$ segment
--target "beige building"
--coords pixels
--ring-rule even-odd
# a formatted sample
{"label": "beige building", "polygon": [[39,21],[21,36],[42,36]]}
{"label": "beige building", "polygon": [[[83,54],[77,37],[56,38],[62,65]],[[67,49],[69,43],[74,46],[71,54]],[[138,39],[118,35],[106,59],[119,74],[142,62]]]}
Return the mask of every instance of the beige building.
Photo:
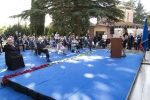
{"label": "beige building", "polygon": [[125,17],[123,20],[123,22],[121,22],[115,23],[114,33],[112,36],[110,33],[110,24],[108,23],[104,23],[104,19],[105,21],[104,17],[103,19],[99,19],[99,22],[96,24],[91,25],[90,30],[89,28],[89,32],[91,36],[92,37],[97,36],[101,36],[105,38],[109,37],[107,38],[109,38],[113,36],[114,37],[120,37],[122,34],[123,28],[126,27],[128,28],[128,33],[130,33],[134,36],[135,36],[142,33],[143,29],[143,26],[138,24],[134,24],[133,22],[133,18],[134,10],[132,7],[124,6],[118,6],[118,8],[124,11]]}

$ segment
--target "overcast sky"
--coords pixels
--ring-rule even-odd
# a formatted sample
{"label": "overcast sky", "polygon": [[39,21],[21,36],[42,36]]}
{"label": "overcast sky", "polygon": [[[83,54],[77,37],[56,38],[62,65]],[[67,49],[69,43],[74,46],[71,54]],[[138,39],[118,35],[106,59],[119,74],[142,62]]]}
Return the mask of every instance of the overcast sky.
{"label": "overcast sky", "polygon": [[[21,13],[23,10],[30,9],[31,5],[31,0],[0,0],[0,14],[1,12],[0,19],[0,27],[5,26],[3,25],[8,25],[13,23],[14,24],[18,22],[18,19],[12,19],[8,18],[9,16]],[[143,2],[144,8],[148,11],[150,11],[150,6],[148,1],[150,0],[141,0],[142,4]],[[49,23],[51,21],[47,16],[46,22]],[[123,1],[127,1],[129,0],[125,0]]]}

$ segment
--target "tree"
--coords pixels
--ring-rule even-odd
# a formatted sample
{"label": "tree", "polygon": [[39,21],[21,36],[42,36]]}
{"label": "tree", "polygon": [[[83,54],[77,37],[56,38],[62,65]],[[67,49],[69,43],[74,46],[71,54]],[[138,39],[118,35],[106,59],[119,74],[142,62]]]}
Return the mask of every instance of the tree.
{"label": "tree", "polygon": [[4,31],[4,35],[8,37],[9,35],[14,36],[15,32],[16,31],[21,32],[21,33],[26,35],[30,35],[30,31],[29,27],[28,27],[25,25],[15,24],[15,25],[7,27]]}
{"label": "tree", "polygon": [[30,31],[33,35],[34,32],[36,35],[44,35],[44,30],[45,18],[45,14],[44,10],[45,10],[46,3],[45,1],[47,0],[31,0],[31,8],[30,10],[26,10],[24,11],[20,14],[11,16],[10,17],[14,18],[21,17],[21,19],[30,19]]}
{"label": "tree", "polygon": [[4,31],[8,28],[5,26],[4,26],[0,28],[0,35],[4,35]]}
{"label": "tree", "polygon": [[[89,26],[89,21],[90,17],[103,17],[107,20],[104,21],[107,22],[112,23],[121,21],[121,18],[122,20],[124,16],[124,12],[116,7],[116,6],[120,4],[120,1],[118,0],[32,0],[32,5],[31,10],[27,10],[22,13],[23,14],[18,15],[23,17],[21,18],[25,18],[29,16],[30,16],[31,25],[30,26],[34,33],[34,31],[41,32],[38,34],[42,34],[43,24],[44,20],[45,22],[44,15],[46,14],[50,14],[52,15],[53,23],[54,30],[57,31],[62,32],[60,33],[65,34],[69,32],[70,31],[76,33],[74,34],[79,36],[81,33],[85,33],[83,31],[87,30]],[[37,30],[41,28],[41,30]]]}
{"label": "tree", "polygon": [[125,6],[129,6],[135,8],[136,8],[136,4],[137,0],[130,0],[126,2],[124,1],[121,3]]}
{"label": "tree", "polygon": [[40,10],[43,10],[45,5],[45,4],[44,0],[32,0],[31,3],[31,11],[32,11],[34,12],[30,13],[30,27],[31,33],[35,33],[37,35],[44,35],[44,31],[45,17],[45,13]]}
{"label": "tree", "polygon": [[144,11],[144,7],[140,0],[139,1],[137,7],[135,8],[134,19],[133,17],[133,22],[139,24],[143,24],[144,22],[143,21],[146,17],[147,15],[145,9]]}
{"label": "tree", "polygon": [[89,21],[90,17],[102,17],[106,18],[105,22],[113,23],[116,22],[121,21],[120,18],[121,20],[124,16],[124,12],[116,7],[120,2],[117,0],[58,0],[54,2],[53,3],[53,7],[50,9],[54,11],[54,13],[52,13],[54,24],[54,26],[59,24],[61,28],[62,26],[63,28],[64,24],[65,24],[74,30],[75,35],[77,35],[79,36],[81,32],[81,28],[82,30],[83,28],[81,25],[85,26],[83,27],[88,26],[89,28]]}

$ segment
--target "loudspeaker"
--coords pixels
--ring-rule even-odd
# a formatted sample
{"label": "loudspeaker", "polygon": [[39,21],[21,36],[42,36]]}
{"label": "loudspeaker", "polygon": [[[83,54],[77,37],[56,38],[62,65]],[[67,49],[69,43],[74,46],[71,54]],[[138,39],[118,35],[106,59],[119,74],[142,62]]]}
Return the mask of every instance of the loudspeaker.
{"label": "loudspeaker", "polygon": [[110,34],[114,34],[114,26],[110,26]]}

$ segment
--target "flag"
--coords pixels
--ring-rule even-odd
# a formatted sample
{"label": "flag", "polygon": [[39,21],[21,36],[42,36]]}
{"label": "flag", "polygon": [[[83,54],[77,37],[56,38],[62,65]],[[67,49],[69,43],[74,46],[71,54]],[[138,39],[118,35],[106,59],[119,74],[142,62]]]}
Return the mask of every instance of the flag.
{"label": "flag", "polygon": [[143,51],[144,52],[146,52],[146,50],[148,47],[148,31],[147,18],[144,23],[144,27],[142,37],[142,42],[141,40]]}

